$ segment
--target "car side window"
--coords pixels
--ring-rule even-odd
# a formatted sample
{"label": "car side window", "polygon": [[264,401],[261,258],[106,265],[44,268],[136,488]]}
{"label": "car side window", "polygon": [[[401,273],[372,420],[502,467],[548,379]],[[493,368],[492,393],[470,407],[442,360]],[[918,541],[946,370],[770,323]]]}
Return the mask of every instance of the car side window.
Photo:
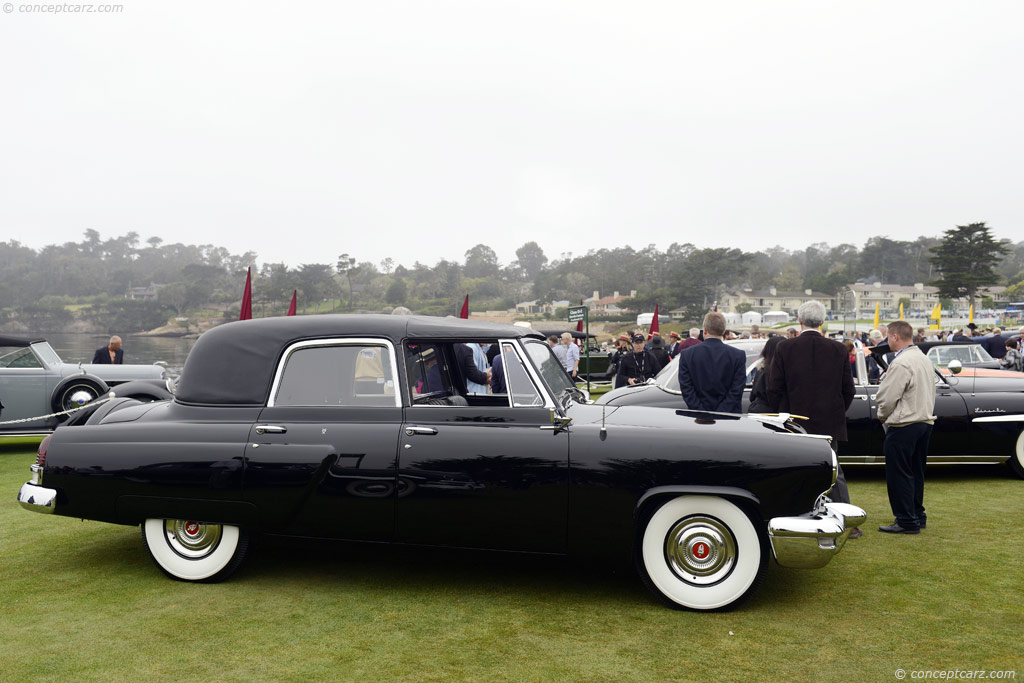
{"label": "car side window", "polygon": [[39,361],[28,347],[0,347],[0,368],[38,368],[42,367]]}
{"label": "car side window", "polygon": [[441,346],[437,344],[413,342],[406,344],[405,351],[408,384],[411,404],[428,404],[432,401],[443,400],[455,394],[452,385],[444,354]]}
{"label": "car side window", "polygon": [[539,406],[544,404],[544,400],[531,380],[522,360],[510,344],[504,344],[501,352],[506,386],[513,406]]}
{"label": "car side window", "polygon": [[274,406],[395,406],[396,381],[388,348],[383,345],[353,344],[335,344],[297,348],[287,356],[278,387],[274,397]]}

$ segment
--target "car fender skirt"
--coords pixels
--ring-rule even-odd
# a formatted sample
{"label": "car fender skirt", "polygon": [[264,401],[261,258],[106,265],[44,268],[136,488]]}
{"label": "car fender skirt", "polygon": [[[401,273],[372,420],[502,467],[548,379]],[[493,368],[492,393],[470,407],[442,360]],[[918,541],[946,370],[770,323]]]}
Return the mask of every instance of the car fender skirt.
{"label": "car fender skirt", "polygon": [[258,518],[258,508],[251,503],[240,501],[229,501],[191,498],[177,498],[146,496],[120,496],[117,502],[117,510],[118,524],[138,525],[148,518],[177,519],[184,519],[215,523],[250,526],[256,523]]}
{"label": "car fender skirt", "polygon": [[634,517],[638,515],[648,502],[659,497],[686,495],[696,495],[715,496],[739,502],[745,501],[753,504],[756,510],[760,508],[760,502],[756,495],[748,490],[736,487],[697,485],[667,485],[649,489],[639,499],[634,510]]}

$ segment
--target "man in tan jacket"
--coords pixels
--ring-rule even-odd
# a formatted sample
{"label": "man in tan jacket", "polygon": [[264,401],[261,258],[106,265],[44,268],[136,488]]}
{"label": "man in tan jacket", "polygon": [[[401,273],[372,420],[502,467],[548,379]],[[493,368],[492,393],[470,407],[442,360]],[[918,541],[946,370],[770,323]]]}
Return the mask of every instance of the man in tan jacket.
{"label": "man in tan jacket", "polygon": [[934,422],[935,388],[935,376],[932,364],[920,349],[912,344],[913,330],[907,321],[896,321],[888,326],[888,344],[895,355],[882,378],[876,397],[878,406],[877,415],[887,429],[883,447],[889,500],[895,519],[894,524],[878,527],[881,532],[897,534],[917,534],[927,525],[923,501],[924,475],[929,442]]}

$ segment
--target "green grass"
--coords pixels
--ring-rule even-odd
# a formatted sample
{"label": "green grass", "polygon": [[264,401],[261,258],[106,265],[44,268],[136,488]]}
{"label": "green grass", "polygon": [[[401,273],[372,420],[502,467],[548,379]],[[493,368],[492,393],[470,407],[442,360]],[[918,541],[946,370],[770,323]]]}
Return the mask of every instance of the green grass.
{"label": "green grass", "polygon": [[919,536],[885,536],[874,529],[892,520],[880,471],[849,471],[852,499],[869,512],[864,538],[853,542],[824,570],[788,570],[772,565],[759,592],[738,611],[720,614],[679,613],[656,604],[630,574],[614,574],[561,561],[379,548],[353,549],[313,543],[265,542],[231,581],[210,586],[166,580],[145,554],[138,529],[29,513],[17,505],[14,492],[27,479],[36,441],[0,442],[0,681],[162,680],[523,680],[892,681],[894,670],[973,669],[1024,670],[1024,525],[1024,482],[1005,477],[1002,469],[930,470],[926,493],[930,527]]}

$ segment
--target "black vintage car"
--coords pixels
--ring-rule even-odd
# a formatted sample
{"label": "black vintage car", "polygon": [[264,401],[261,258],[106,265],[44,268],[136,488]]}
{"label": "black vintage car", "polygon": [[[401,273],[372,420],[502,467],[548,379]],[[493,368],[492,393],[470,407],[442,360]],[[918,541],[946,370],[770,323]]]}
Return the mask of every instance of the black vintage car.
{"label": "black vintage car", "polygon": [[[967,464],[1007,464],[1015,476],[1024,478],[1024,373],[963,366],[954,359],[950,368],[936,367],[936,420],[927,459],[930,465]],[[885,465],[882,450],[884,431],[876,417],[877,409],[875,398],[878,386],[868,381],[867,360],[869,356],[884,370],[887,366],[886,357],[890,355],[887,343],[874,347],[857,349],[853,370],[856,396],[846,413],[849,440],[840,447],[839,461],[843,465]],[[677,410],[685,407],[678,381],[678,360],[674,360],[646,385],[616,389],[598,398],[599,404],[629,406],[655,406]],[[749,406],[750,380],[757,363],[752,363],[748,370],[748,385],[744,393],[743,408]],[[926,348],[932,351],[950,346],[931,344]]]}
{"label": "black vintage car", "polygon": [[[227,324],[204,333],[190,353],[173,400],[153,404],[120,398],[82,412],[41,443],[33,474],[17,498],[29,510],[142,527],[143,540],[155,563],[173,579],[211,582],[226,578],[244,560],[252,533],[580,556],[597,562],[634,561],[643,580],[667,605],[702,610],[727,609],[755,591],[772,556],[784,567],[822,567],[843,547],[851,527],[864,521],[864,511],[826,498],[836,476],[836,457],[826,440],[793,432],[793,425],[777,418],[710,419],[682,411],[593,405],[569,380],[541,336],[519,327],[410,316],[322,316],[255,319]],[[473,393],[462,371],[466,344],[499,344],[507,392]]]}

